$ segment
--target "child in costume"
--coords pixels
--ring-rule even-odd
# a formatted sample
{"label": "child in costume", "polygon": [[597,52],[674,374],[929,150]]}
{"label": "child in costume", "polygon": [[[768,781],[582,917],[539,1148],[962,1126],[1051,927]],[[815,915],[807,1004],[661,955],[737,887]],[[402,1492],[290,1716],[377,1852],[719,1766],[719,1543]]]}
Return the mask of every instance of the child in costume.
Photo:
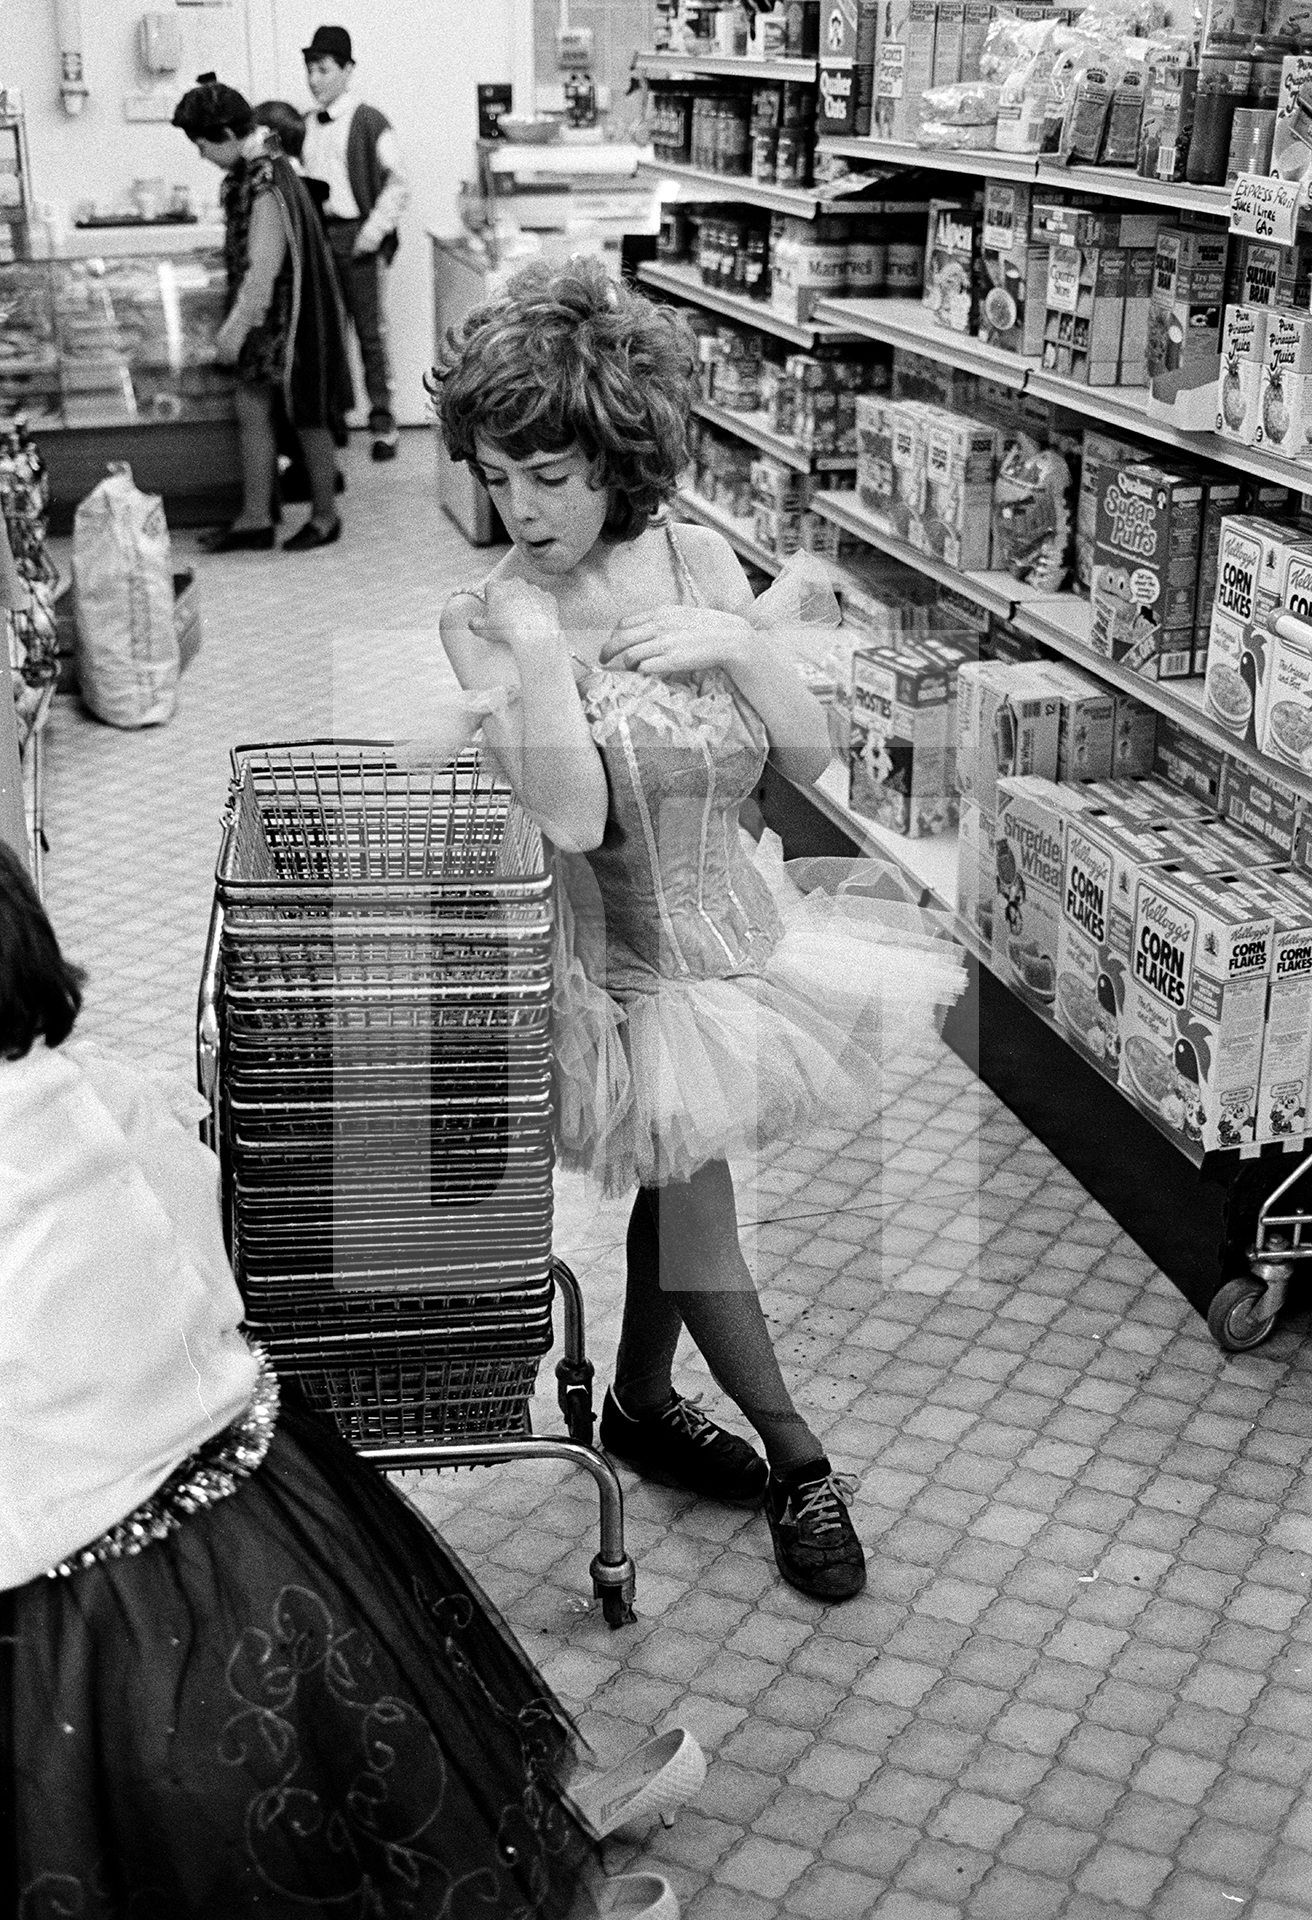
{"label": "child in costume", "polygon": [[[557,982],[558,1145],[564,1164],[587,1167],[610,1193],[637,1189],[627,1234],[627,1288],[618,1359],[600,1422],[602,1445],[637,1468],[722,1500],[765,1507],[780,1572],[799,1589],[825,1601],[851,1597],[865,1585],[864,1556],[847,1511],[850,1495],[786,1388],[739,1241],[730,1156],[817,1125],[859,1126],[879,1109],[879,1063],[898,1054],[962,988],[961,966],[896,884],[878,862],[803,863],[797,875],[753,857],[738,820],[769,758],[795,783],[811,784],[830,761],[826,717],[797,672],[785,635],[837,617],[831,593],[797,570],[756,603],[735,554],[717,532],[670,524],[664,510],[685,464],[695,367],[690,333],[674,313],[611,281],[599,264],[577,259],[561,272],[529,267],[452,339],[434,381],[447,448],[486,484],[514,546],[480,587],[454,595],[443,614],[442,640],[491,754],[559,853],[561,950]],[[670,1368],[685,1325],[717,1380],[761,1437],[766,1459],[674,1391]]]}

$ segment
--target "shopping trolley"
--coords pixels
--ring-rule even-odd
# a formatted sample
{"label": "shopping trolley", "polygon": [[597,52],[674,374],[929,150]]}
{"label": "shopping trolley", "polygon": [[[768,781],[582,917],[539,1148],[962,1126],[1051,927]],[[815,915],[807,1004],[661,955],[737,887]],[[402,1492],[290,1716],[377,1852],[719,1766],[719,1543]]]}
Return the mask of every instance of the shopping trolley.
{"label": "shopping trolley", "polygon": [[1254,1240],[1248,1250],[1249,1275],[1229,1279],[1211,1300],[1207,1316],[1209,1331],[1224,1351],[1245,1352],[1261,1344],[1273,1332],[1297,1269],[1312,1259],[1312,1214],[1301,1210],[1288,1198],[1312,1171],[1312,1154],[1306,1155],[1275,1188],[1258,1209]]}
{"label": "shopping trolley", "polygon": [[[621,1487],[593,1440],[592,1367],[586,1356],[582,1297],[574,1274],[552,1254],[552,889],[539,830],[473,752],[441,768],[404,768],[382,744],[317,742],[236,747],[198,1006],[198,1076],[211,1108],[207,1133],[221,1160],[225,1231],[251,1334],[365,1457],[384,1470],[461,1466],[527,1456],[564,1458],[592,1474],[600,1497],[600,1544],[590,1572],[608,1624],[632,1620],[635,1568],[624,1547]],[[556,1368],[565,1437],[534,1436],[528,1409],[542,1355],[552,1346],[554,1299],[563,1303],[563,1355]]]}

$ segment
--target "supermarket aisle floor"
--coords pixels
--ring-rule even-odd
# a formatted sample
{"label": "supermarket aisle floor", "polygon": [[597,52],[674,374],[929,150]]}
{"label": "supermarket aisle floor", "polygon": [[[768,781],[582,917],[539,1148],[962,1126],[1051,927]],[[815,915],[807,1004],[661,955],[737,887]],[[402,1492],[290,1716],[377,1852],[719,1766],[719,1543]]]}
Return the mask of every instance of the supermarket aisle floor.
{"label": "supermarket aisle floor", "polygon": [[[471,1563],[606,1758],[667,1723],[692,1725],[713,1757],[705,1793],[671,1828],[609,1845],[612,1864],[659,1864],[683,1894],[686,1920],[1114,1920],[1147,1913],[1157,1920],[1293,1920],[1312,1913],[1312,1358],[1305,1315],[1252,1357],[1225,1359],[1178,1294],[1038,1143],[949,1054],[905,1063],[877,1137],[816,1136],[745,1171],[746,1238],[786,1365],[838,1465],[861,1476],[854,1515],[871,1557],[868,1594],[826,1611],[778,1583],[763,1521],[626,1478],[628,1537],[639,1566],[638,1625],[611,1634],[589,1603],[597,1502],[585,1477],[547,1463],[424,1477],[410,1487]],[[394,469],[352,464],[345,541],[321,554],[200,560],[205,641],[169,728],[127,737],[100,728],[61,700],[50,737],[48,905],[69,950],[92,970],[84,1027],[141,1059],[186,1070],[230,742],[418,732],[433,683],[437,617],[445,593],[484,564],[435,510],[427,441],[412,433]],[[584,1282],[601,1388],[618,1319],[625,1208],[593,1205],[576,1181],[561,1181],[556,1243]],[[702,1369],[688,1361],[680,1383],[724,1406]],[[559,1430],[546,1365],[536,1425]]]}

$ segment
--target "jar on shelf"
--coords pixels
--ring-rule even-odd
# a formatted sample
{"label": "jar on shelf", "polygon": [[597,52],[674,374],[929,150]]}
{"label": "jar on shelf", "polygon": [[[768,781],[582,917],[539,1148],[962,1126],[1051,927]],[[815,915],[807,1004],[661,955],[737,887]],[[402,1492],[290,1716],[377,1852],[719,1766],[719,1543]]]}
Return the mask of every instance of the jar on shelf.
{"label": "jar on shelf", "polygon": [[1254,78],[1250,41],[1217,35],[1208,42],[1200,61],[1192,133],[1186,168],[1186,179],[1194,185],[1219,185],[1224,182],[1236,109],[1249,103]]}

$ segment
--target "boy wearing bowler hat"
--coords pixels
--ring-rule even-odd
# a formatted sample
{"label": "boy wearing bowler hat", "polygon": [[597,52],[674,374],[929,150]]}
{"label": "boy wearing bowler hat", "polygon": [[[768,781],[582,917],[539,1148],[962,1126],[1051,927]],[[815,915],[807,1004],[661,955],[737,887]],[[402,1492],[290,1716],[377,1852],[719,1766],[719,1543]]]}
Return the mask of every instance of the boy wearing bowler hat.
{"label": "boy wearing bowler hat", "polygon": [[392,403],[384,308],[384,271],[398,248],[397,222],[409,196],[396,136],[387,118],[376,108],[361,101],[352,90],[354,66],[351,36],[342,26],[318,26],[309,45],[303,49],[309,90],[318,109],[307,116],[303,163],[306,176],[326,183],[325,221],[346,309],[359,341],[368,400],[373,459],[380,461],[394,459],[399,443]]}

